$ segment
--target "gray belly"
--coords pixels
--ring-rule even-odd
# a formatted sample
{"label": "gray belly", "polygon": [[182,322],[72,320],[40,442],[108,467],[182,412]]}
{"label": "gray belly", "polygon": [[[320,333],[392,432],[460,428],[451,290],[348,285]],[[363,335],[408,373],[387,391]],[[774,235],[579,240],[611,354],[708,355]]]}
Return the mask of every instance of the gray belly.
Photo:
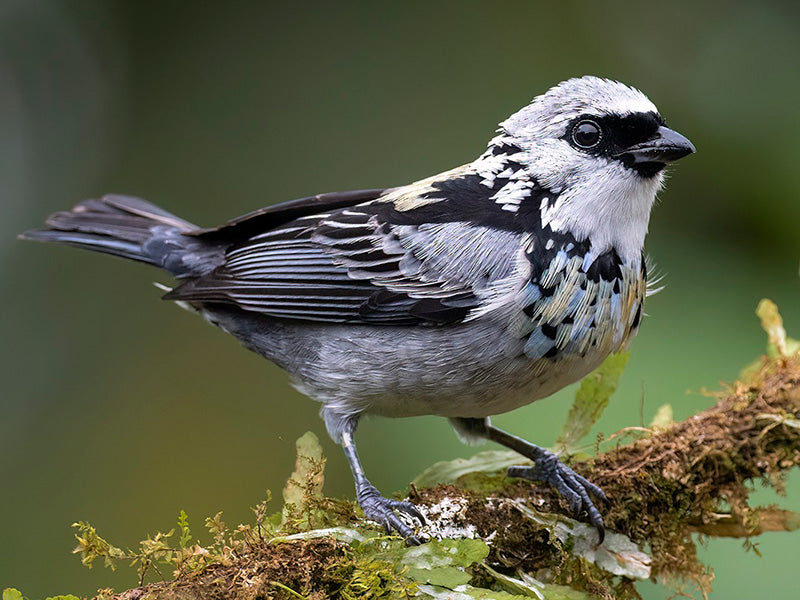
{"label": "gray belly", "polygon": [[584,376],[602,362],[608,352],[596,352],[580,357],[530,359],[524,355],[525,340],[512,337],[506,328],[494,323],[467,323],[452,327],[387,327],[315,324],[275,320],[234,310],[206,310],[209,319],[241,340],[245,345],[288,371],[299,390],[325,405],[322,412],[340,416],[368,414],[396,417],[433,414],[448,417],[484,417],[509,411],[549,395]]}

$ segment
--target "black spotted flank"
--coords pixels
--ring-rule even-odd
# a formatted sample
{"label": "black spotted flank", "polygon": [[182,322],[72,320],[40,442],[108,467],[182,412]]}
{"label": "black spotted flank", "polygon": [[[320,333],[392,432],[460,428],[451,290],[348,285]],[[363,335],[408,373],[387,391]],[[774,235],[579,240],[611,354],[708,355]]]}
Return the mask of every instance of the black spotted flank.
{"label": "black spotted flank", "polygon": [[609,282],[617,280],[622,277],[622,273],[621,269],[622,261],[614,248],[611,249],[598,256],[586,271],[587,278],[591,281],[596,282],[603,280]]}
{"label": "black spotted flank", "polygon": [[543,334],[551,340],[555,340],[557,333],[557,327],[552,325],[548,323],[543,323],[541,326],[541,330]]}
{"label": "black spotted flank", "polygon": [[636,329],[639,325],[641,319],[642,309],[642,304],[643,303],[639,302],[633,319],[631,323],[631,328]]}
{"label": "black spotted flank", "polygon": [[[538,282],[559,251],[565,251],[568,259],[577,256],[585,256],[589,251],[591,243],[588,239],[578,241],[571,232],[554,232],[547,227],[542,231],[540,230],[526,250],[526,254],[531,266],[531,273],[530,278],[532,282]],[[542,289],[543,295],[551,295],[554,290],[549,294],[545,294],[546,289]]]}

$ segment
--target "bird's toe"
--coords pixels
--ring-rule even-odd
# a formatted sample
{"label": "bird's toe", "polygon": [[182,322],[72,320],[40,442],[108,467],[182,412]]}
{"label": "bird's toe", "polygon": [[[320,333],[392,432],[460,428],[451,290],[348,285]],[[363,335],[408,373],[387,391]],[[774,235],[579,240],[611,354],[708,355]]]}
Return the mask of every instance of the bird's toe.
{"label": "bird's toe", "polygon": [[425,520],[420,511],[411,502],[389,499],[382,496],[376,491],[369,490],[359,496],[359,503],[366,518],[382,525],[388,533],[395,532],[402,536],[409,545],[418,545],[422,542],[415,534],[407,522],[402,519],[400,515],[405,515],[424,524]]}
{"label": "bird's toe", "polygon": [[537,460],[535,466],[515,466],[508,469],[508,476],[550,483],[567,500],[571,513],[578,517],[586,515],[590,523],[597,530],[599,539],[598,544],[602,544],[605,536],[605,530],[602,516],[592,500],[589,493],[605,501],[607,499],[602,489],[560,462],[554,454],[549,453]]}

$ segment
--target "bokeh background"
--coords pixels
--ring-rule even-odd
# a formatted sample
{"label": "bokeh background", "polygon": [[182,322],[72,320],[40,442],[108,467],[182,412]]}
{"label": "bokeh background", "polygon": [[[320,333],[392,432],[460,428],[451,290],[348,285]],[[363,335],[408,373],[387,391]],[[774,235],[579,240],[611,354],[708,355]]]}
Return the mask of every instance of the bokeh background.
{"label": "bokeh background", "polygon": [[[181,508],[198,532],[205,517],[223,509],[228,523],[243,522],[268,487],[278,495],[294,461],[294,440],[309,428],[319,435],[329,456],[327,493],[352,497],[351,479],[338,448],[326,438],[315,404],[294,391],[278,368],[241,349],[234,340],[160,299],[151,282],[169,280],[148,267],[69,249],[23,244],[14,235],[79,200],[111,191],[142,196],[202,225],[211,225],[264,205],[323,191],[399,185],[469,161],[481,152],[498,122],[561,79],[588,73],[617,78],[646,90],[672,126],[692,139],[699,152],[678,165],[653,216],[648,248],[666,277],[666,290],[652,298],[620,390],[597,429],[606,433],[650,419],[658,406],[668,401],[681,419],[711,404],[703,389],[717,389],[762,350],[766,341],[752,310],[764,295],[778,302],[790,331],[800,334],[800,178],[796,175],[800,158],[800,9],[796,3],[674,2],[667,3],[497,2],[308,3],[1,0],[0,5],[0,431],[0,587],[16,586],[32,599],[56,593],[90,594],[103,585],[123,588],[136,583],[133,571],[86,570],[73,555],[72,521],[87,519],[115,544],[130,547],[147,534],[172,527]],[[475,453],[457,442],[442,418],[365,422],[358,437],[368,475],[386,493],[399,489],[432,462]],[[712,540],[700,552],[718,574],[713,598],[738,599],[766,593],[779,598],[795,594],[800,535],[772,534],[756,539],[762,557],[744,551],[739,540]],[[568,409],[572,388],[495,422],[542,444],[552,444]],[[759,489],[756,499],[800,510],[800,476],[793,474],[786,500]],[[645,582],[640,587],[647,599],[665,598],[669,592]]]}

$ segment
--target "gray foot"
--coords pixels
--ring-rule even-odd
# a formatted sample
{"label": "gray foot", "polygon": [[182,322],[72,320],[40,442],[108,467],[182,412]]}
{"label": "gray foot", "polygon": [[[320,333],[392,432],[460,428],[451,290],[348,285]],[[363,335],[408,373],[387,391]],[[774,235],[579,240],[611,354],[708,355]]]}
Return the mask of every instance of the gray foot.
{"label": "gray foot", "polygon": [[382,525],[388,533],[395,531],[403,537],[408,545],[420,545],[421,541],[404,521],[398,517],[395,511],[407,514],[425,525],[425,519],[416,507],[410,502],[388,499],[382,496],[375,487],[367,483],[357,487],[357,499],[367,519],[375,521]]}
{"label": "gray foot", "polygon": [[568,500],[571,512],[578,518],[584,513],[588,516],[589,522],[597,529],[599,536],[599,545],[603,542],[605,534],[604,523],[601,515],[589,496],[589,492],[603,501],[607,500],[603,490],[562,463],[554,453],[544,452],[535,458],[535,466],[513,466],[508,468],[508,476],[549,483]]}

